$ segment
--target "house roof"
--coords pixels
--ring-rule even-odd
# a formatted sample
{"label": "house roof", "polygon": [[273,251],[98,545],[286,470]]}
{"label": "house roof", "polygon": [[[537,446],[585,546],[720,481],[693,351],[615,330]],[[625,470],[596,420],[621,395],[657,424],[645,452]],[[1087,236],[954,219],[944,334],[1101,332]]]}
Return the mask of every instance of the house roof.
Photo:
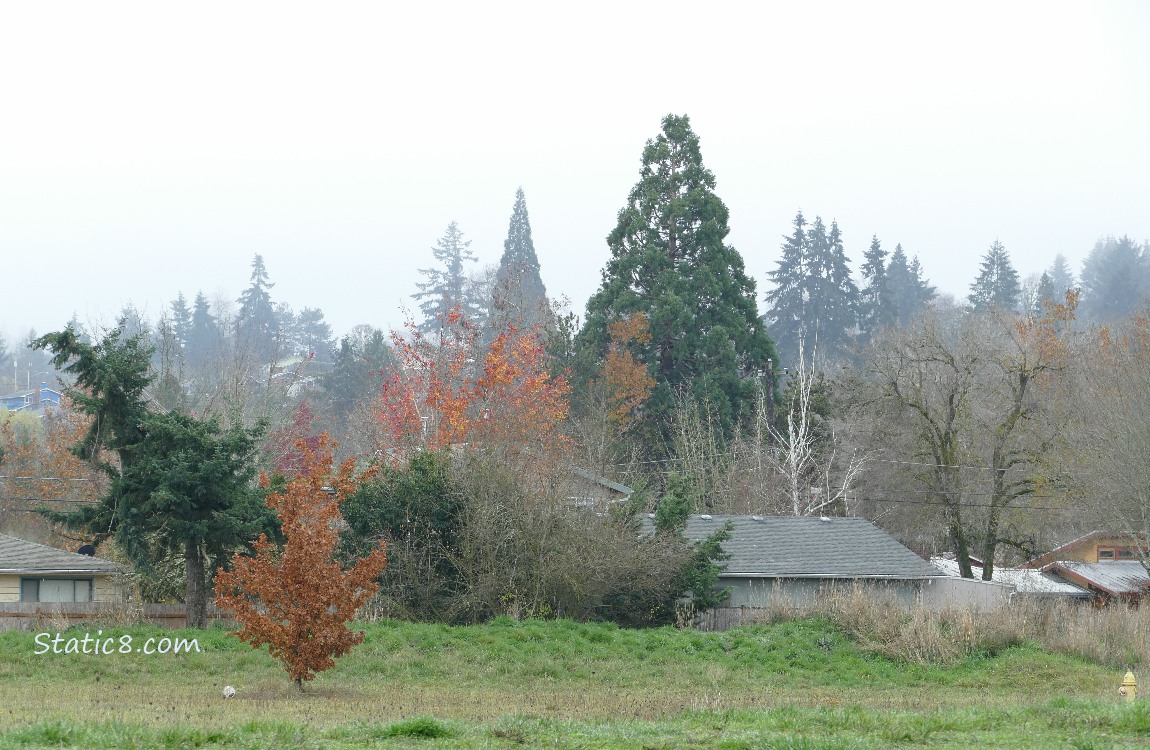
{"label": "house roof", "polygon": [[574,474],[578,476],[591,481],[604,487],[624,495],[629,496],[635,491],[632,488],[598,475],[586,469],[572,465],[569,470]]}
{"label": "house roof", "polygon": [[1140,561],[1121,560],[1088,563],[1073,561],[1061,561],[1052,563],[1044,568],[1043,572],[1053,572],[1066,578],[1071,582],[1099,590],[1112,596],[1145,595],[1150,584],[1150,576]]}
{"label": "house roof", "polygon": [[[690,541],[699,541],[730,523],[730,538],[722,543],[722,549],[730,555],[722,577],[812,578],[882,578],[923,579],[940,577],[944,574],[866,519],[857,517],[818,517],[719,515],[695,515],[688,519],[685,535]],[[649,516],[644,523],[647,530],[654,527]]]}
{"label": "house roof", "polygon": [[108,560],[69,552],[4,534],[0,534],[0,574],[43,574],[47,575],[70,574],[116,573],[121,570],[120,566]]}
{"label": "house roof", "polygon": [[[1078,586],[1067,582],[1055,579],[1039,570],[1014,568],[997,568],[993,570],[992,578],[994,582],[1012,585],[1017,593],[1041,596],[1064,596],[1078,598],[1086,598],[1090,596],[1089,592]],[[952,577],[961,577],[958,561],[940,557],[930,559],[933,565]]]}
{"label": "house roof", "polygon": [[1059,546],[1048,552],[1038,556],[1023,565],[1027,568],[1041,568],[1052,562],[1059,560],[1065,555],[1078,548],[1091,542],[1103,539],[1126,540],[1133,544],[1133,537],[1127,532],[1104,531],[1096,530],[1083,535]]}

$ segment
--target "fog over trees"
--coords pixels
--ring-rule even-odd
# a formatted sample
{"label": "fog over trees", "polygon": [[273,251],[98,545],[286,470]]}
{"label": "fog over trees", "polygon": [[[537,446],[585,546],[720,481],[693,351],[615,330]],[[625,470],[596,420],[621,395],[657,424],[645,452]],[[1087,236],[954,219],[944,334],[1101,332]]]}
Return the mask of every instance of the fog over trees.
{"label": "fog over trees", "polygon": [[[549,300],[522,187],[516,192],[503,248],[475,247],[453,219],[431,247],[410,249],[425,259],[409,326],[396,332],[366,320],[349,331],[334,331],[313,301],[277,298],[274,251],[253,254],[247,285],[234,297],[185,288],[153,318],[128,303],[109,326],[85,325],[62,309],[60,330],[0,342],[0,390],[16,398],[0,416],[0,523],[13,524],[28,501],[84,500],[90,510],[54,516],[96,539],[110,538],[140,569],[178,568],[186,584],[154,590],[198,607],[205,599],[205,563],[223,560],[266,518],[254,510],[256,470],[281,483],[290,472],[284,455],[327,432],[336,456],[372,470],[349,498],[341,553],[353,558],[387,540],[394,552],[373,607],[399,616],[467,622],[500,614],[603,618],[631,624],[674,621],[677,596],[721,565],[714,539],[692,546],[679,533],[684,512],[864,515],[919,549],[953,553],[967,576],[981,558],[984,575],[1097,526],[1150,530],[1145,477],[1129,468],[1146,438],[1140,426],[1150,292],[1150,243],[1105,233],[1078,270],[1056,251],[1043,271],[1022,278],[996,236],[968,250],[974,282],[965,301],[939,294],[915,248],[807,207],[796,211],[776,250],[729,245],[729,213],[688,116],[669,114],[642,148],[638,176],[604,241],[611,252],[589,300]],[[19,399],[40,398],[40,383],[67,388],[72,402],[41,417]],[[91,490],[68,497],[44,482],[81,474]],[[165,455],[206,469],[175,477],[164,474]],[[661,521],[648,537],[636,534],[636,518],[650,512]],[[206,516],[215,512],[230,519],[217,539]],[[21,520],[24,529],[51,539],[48,528]]]}

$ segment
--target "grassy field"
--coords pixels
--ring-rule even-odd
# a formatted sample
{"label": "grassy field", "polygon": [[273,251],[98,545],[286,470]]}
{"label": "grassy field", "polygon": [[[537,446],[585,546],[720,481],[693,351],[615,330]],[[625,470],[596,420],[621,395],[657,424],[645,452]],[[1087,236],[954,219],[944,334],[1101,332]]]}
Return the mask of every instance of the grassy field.
{"label": "grassy field", "polygon": [[[217,630],[173,632],[141,627],[105,630],[103,638],[130,634],[137,645],[154,636],[197,638],[201,654],[37,654],[32,632],[0,635],[0,747],[321,748],[403,747],[718,748],[1048,747],[1089,748],[1150,746],[1150,703],[1119,704],[1116,693],[1123,671],[1024,645],[938,667],[894,661],[861,649],[828,621],[817,618],[715,634],[673,629],[622,630],[609,625],[501,620],[485,626],[461,627],[384,623],[366,625],[366,642],[299,693],[275,661]],[[95,633],[95,627],[65,631],[64,638]],[[236,698],[222,699],[224,685],[236,686]]]}

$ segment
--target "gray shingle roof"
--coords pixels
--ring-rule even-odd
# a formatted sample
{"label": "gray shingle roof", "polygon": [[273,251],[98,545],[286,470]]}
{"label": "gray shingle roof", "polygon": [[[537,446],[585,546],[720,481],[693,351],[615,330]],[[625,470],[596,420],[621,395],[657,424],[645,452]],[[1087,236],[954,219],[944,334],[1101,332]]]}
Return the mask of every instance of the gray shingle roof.
{"label": "gray shingle roof", "polygon": [[[890,578],[917,579],[939,577],[946,575],[863,517],[835,517],[823,520],[818,517],[792,517],[715,515],[710,517],[690,516],[684,536],[693,541],[704,539],[729,521],[732,527],[729,539],[722,544],[724,551],[731,555],[723,575],[745,577]],[[644,527],[651,528],[648,518]]]}
{"label": "gray shingle roof", "polygon": [[82,555],[35,543],[4,534],[0,534],[0,573],[41,574],[85,573],[114,573],[120,571],[120,566],[108,560]]}

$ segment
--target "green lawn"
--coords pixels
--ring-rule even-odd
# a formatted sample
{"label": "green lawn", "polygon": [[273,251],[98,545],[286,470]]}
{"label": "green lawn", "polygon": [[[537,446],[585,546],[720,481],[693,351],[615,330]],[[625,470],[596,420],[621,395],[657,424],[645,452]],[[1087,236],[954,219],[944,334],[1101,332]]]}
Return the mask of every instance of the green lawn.
{"label": "green lawn", "polygon": [[[366,625],[366,642],[299,693],[274,660],[217,630],[172,632],[151,628],[107,630],[102,637],[130,634],[137,645],[153,635],[197,638],[202,654],[39,654],[32,633],[0,634],[0,747],[322,748],[399,747],[721,748],[1046,747],[1087,748],[1150,746],[1150,703],[1120,704],[1116,695],[1122,672],[1024,646],[942,667],[899,663],[864,652],[824,620],[808,620],[714,634],[673,629],[622,630],[607,624],[501,621],[473,628],[387,623]],[[69,630],[64,637],[95,635],[95,627]],[[234,685],[238,696],[227,701],[220,695],[224,685]]]}

